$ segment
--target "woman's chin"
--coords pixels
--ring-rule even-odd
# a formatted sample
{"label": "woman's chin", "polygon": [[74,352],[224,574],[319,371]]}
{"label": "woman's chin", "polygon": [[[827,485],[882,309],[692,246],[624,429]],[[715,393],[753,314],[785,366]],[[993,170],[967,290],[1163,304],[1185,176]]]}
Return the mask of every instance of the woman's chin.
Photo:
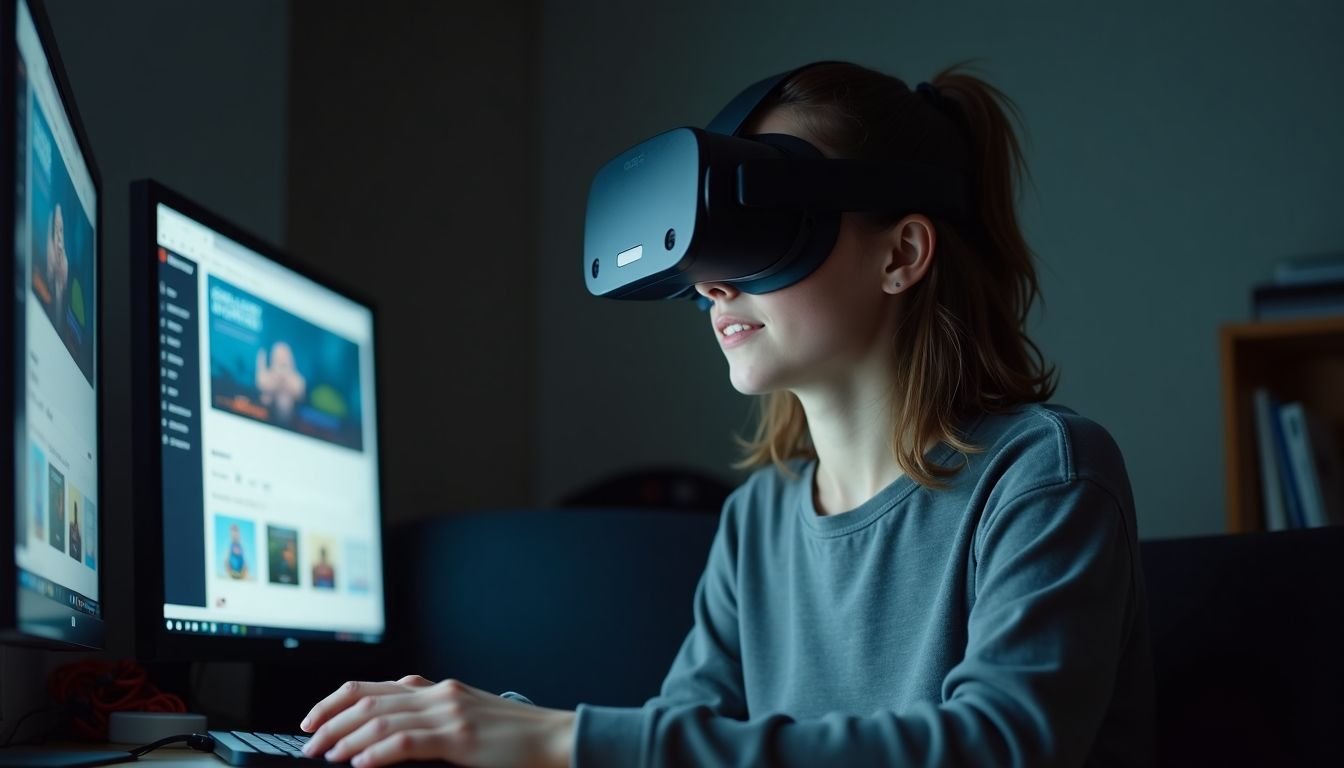
{"label": "woman's chin", "polygon": [[730,381],[733,387],[740,393],[744,395],[760,395],[765,394],[778,388],[766,376],[754,375],[750,372],[740,371],[733,369],[730,373]]}

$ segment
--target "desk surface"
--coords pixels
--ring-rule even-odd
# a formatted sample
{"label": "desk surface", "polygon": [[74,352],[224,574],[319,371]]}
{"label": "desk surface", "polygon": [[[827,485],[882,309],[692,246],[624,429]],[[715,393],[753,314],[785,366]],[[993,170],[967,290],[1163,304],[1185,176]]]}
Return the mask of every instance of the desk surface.
{"label": "desk surface", "polygon": [[[202,768],[228,766],[225,762],[213,754],[190,749],[176,748],[161,748],[141,757],[137,762],[152,762],[158,768]],[[87,752],[126,751],[139,745],[92,744],[84,743],[55,744],[41,747],[16,747],[14,751],[35,752]],[[113,765],[131,765],[135,763],[129,762]]]}
{"label": "desk surface", "polygon": [[225,762],[211,753],[207,753],[189,749],[179,749],[165,748],[159,749],[141,758],[136,762],[153,762],[157,768],[176,768],[176,766],[201,768],[205,766],[227,766]]}

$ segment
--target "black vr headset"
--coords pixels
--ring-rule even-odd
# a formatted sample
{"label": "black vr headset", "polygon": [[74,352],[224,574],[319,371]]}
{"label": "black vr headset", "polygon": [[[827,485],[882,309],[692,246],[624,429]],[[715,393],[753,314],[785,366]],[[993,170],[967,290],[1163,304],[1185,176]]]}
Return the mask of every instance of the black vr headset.
{"label": "black vr headset", "polygon": [[921,213],[961,220],[970,209],[967,184],[960,174],[915,163],[894,164],[829,158],[807,141],[785,134],[740,135],[741,128],[789,77],[815,63],[762,80],[741,92],[705,128],[681,127],[659,134],[617,155],[600,169],[591,184],[586,213],[583,269],[587,286],[592,295],[626,299],[696,298],[695,283],[714,281],[731,283],[746,293],[762,294],[792,285],[816,270],[834,247],[842,212]]}

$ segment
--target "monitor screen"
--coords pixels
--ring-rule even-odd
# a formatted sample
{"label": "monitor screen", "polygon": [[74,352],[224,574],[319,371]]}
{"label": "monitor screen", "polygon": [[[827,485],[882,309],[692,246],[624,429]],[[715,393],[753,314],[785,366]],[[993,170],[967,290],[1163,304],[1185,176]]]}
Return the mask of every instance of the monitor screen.
{"label": "monitor screen", "polygon": [[152,233],[150,252],[136,255],[154,265],[157,299],[154,318],[157,406],[157,447],[161,454],[161,492],[163,592],[160,627],[171,635],[277,639],[296,646],[301,639],[379,643],[384,631],[378,446],[375,423],[374,315],[370,307],[333,290],[232,237],[201,212],[151,195],[146,204]]}
{"label": "monitor screen", "polygon": [[65,100],[54,71],[59,65],[50,54],[27,2],[14,3],[13,138],[13,229],[16,279],[14,313],[14,482],[16,594],[15,629],[27,638],[94,647],[102,642],[99,531],[104,513],[99,483],[98,212],[98,184],[76,126],[79,122]]}

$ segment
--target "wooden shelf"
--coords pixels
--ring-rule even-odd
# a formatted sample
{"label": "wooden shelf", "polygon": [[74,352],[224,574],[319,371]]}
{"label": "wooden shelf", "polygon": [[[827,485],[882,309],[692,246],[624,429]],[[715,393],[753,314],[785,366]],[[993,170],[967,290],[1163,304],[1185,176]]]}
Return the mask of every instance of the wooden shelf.
{"label": "wooden shelf", "polygon": [[1264,519],[1252,393],[1262,386],[1283,402],[1300,401],[1333,428],[1337,440],[1344,441],[1344,316],[1309,319],[1224,325],[1220,330],[1220,344],[1228,532],[1263,531]]}

